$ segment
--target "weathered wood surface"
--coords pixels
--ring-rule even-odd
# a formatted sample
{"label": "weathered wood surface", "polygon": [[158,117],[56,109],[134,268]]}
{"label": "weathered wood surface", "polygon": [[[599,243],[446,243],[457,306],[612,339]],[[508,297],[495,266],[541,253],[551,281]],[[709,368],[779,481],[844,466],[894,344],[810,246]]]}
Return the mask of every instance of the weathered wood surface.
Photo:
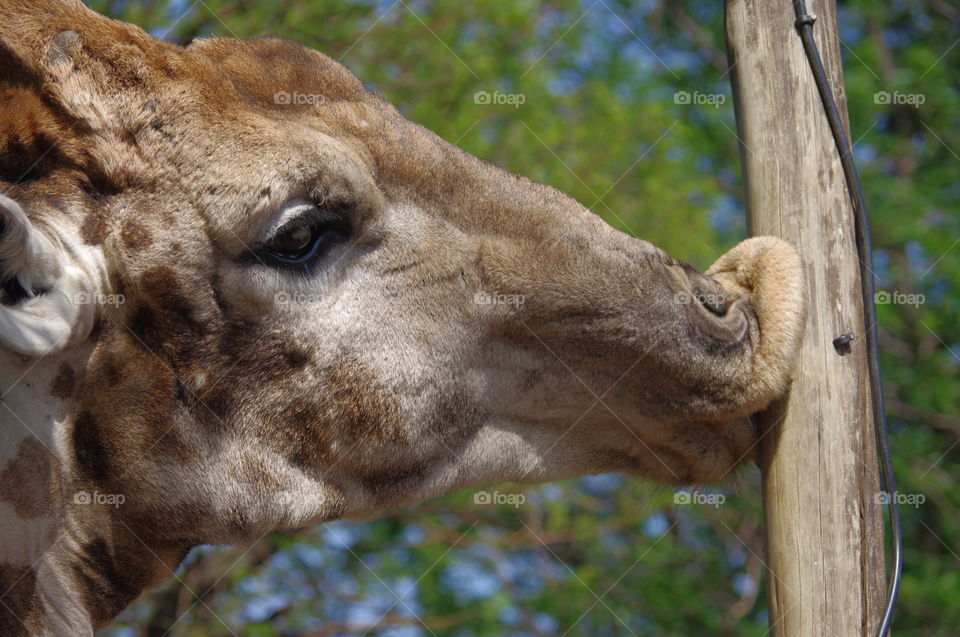
{"label": "weathered wood surface", "polygon": [[[863,327],[863,314],[852,208],[833,139],[795,25],[791,0],[726,0],[726,24],[728,49],[751,235],[779,235],[799,248],[806,270],[808,318],[804,343],[790,397],[764,414],[763,419],[774,426],[761,442],[771,633],[777,637],[845,637],[873,635],[882,609],[885,591],[882,514],[877,496],[879,489]],[[808,2],[808,10],[819,16],[813,29],[843,115],[847,117],[834,2]],[[857,335],[847,355],[840,355],[831,342],[844,332]]]}

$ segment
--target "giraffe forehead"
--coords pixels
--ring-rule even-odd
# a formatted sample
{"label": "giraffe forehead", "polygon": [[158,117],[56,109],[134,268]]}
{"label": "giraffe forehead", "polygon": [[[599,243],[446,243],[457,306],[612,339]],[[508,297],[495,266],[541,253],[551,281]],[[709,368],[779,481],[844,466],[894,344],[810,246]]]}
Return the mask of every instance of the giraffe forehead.
{"label": "giraffe forehead", "polygon": [[[229,38],[196,39],[187,50],[189,54],[196,54],[212,64],[196,64],[194,73],[201,74],[206,84],[215,84],[225,78],[230,85],[238,90],[238,94],[258,107],[290,114],[292,108],[307,112],[315,110],[318,103],[367,100],[371,97],[356,77],[340,64],[316,51],[292,42],[274,38],[261,38],[250,40],[240,40]],[[296,100],[292,94],[283,94],[298,89],[302,94],[316,97],[312,100]],[[210,77],[210,73],[215,70],[217,77]]]}

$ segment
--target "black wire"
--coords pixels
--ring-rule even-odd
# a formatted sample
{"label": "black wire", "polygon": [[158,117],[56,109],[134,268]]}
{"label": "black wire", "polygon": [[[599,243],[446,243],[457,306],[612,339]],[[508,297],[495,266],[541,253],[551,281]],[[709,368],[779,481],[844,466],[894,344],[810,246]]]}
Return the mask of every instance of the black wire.
{"label": "black wire", "polygon": [[892,572],[883,618],[875,636],[882,637],[888,634],[898,594],[902,571],[902,534],[885,410],[879,358],[879,350],[873,274],[870,265],[872,261],[872,249],[868,214],[860,182],[853,159],[851,147],[814,38],[812,25],[816,18],[806,12],[805,0],[794,0],[796,23],[837,148],[854,209],[855,231],[859,260],[867,341],[867,354],[876,439],[881,459],[880,465],[888,498],[892,547]]}

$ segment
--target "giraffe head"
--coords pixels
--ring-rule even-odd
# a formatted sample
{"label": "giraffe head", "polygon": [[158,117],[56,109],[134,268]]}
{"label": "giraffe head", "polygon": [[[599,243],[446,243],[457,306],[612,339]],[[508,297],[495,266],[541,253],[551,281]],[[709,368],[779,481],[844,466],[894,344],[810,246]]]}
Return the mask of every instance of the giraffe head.
{"label": "giraffe head", "polygon": [[3,350],[0,487],[1,626],[12,631],[102,626],[144,588],[164,578],[192,545],[254,539],[269,529],[301,527],[420,501],[458,488],[504,480],[534,481],[619,470],[675,484],[722,479],[749,456],[757,434],[748,417],[785,391],[804,320],[801,265],[792,248],[774,238],[749,239],[721,258],[704,276],[642,240],[616,232],[569,197],[476,159],[405,119],[330,58],[283,40],[207,39],[182,49],[67,0],[6,0],[0,8],[0,219],[0,345]]}

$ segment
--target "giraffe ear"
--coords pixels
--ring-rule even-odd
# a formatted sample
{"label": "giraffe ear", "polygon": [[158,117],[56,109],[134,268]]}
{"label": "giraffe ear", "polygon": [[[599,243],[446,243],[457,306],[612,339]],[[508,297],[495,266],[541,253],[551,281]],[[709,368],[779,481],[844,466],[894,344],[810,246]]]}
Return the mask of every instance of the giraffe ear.
{"label": "giraffe ear", "polygon": [[0,312],[0,344],[20,354],[36,357],[58,352],[88,336],[92,327],[95,314],[94,294],[91,276],[75,262],[60,241],[53,241],[35,228],[20,205],[15,201],[0,194]]}

